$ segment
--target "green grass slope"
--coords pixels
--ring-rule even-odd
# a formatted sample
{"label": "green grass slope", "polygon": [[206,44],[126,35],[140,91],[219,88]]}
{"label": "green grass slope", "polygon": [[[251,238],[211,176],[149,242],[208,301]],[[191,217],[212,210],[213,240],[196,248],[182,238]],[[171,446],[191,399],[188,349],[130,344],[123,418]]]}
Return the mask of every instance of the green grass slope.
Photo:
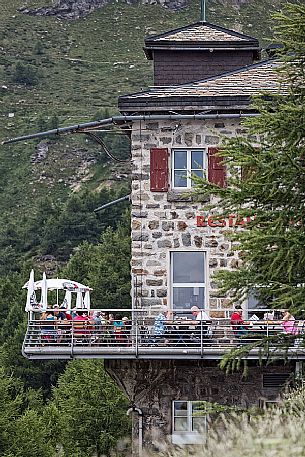
{"label": "green grass slope", "polygon": [[[1,100],[0,107],[1,122],[0,139],[41,131],[57,125],[64,126],[105,116],[105,109],[112,113],[116,112],[117,99],[119,95],[144,88],[152,84],[152,64],[146,60],[142,48],[145,35],[164,31],[198,20],[200,15],[199,1],[191,1],[187,9],[178,13],[172,12],[159,6],[129,5],[120,1],[108,5],[77,21],[65,21],[52,17],[28,16],[17,11],[22,5],[31,8],[52,4],[50,0],[1,0],[0,17],[1,28],[0,83]],[[105,166],[105,158],[96,145],[80,137],[65,137],[59,141],[51,141],[46,159],[35,165],[32,160],[37,142],[30,142],[0,147],[0,200],[1,214],[8,212],[14,218],[21,211],[33,206],[40,195],[51,194],[64,201],[73,181],[79,184],[84,180],[91,189],[107,184],[112,185],[108,178],[121,172],[110,166]],[[208,2],[207,21],[234,28],[259,38],[265,43],[270,36],[270,14],[283,3],[278,0],[261,0],[251,1],[238,7],[228,1],[212,0]],[[86,167],[86,156],[91,158],[94,165]],[[79,148],[82,152],[81,157],[78,153]]]}

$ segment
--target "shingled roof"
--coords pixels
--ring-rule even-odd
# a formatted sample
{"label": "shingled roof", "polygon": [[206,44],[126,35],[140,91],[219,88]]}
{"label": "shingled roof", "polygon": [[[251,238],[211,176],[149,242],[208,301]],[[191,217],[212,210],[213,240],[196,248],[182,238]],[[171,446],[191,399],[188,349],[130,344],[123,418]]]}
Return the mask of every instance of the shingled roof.
{"label": "shingled roof", "polygon": [[271,95],[287,93],[287,84],[280,80],[280,77],[276,69],[279,65],[278,61],[272,60],[265,61],[244,67],[235,71],[211,78],[177,86],[154,87],[146,91],[127,95],[119,97],[119,108],[122,112],[139,111],[159,111],[170,110],[189,111],[243,109],[249,107],[251,97],[262,93],[266,93]]}
{"label": "shingled roof", "polygon": [[206,22],[198,22],[178,29],[176,29],[157,35],[149,36],[145,38],[145,45],[144,50],[148,59],[153,59],[153,50],[171,49],[176,50],[194,49],[203,50],[219,50],[240,49],[253,50],[259,52],[260,49],[258,40],[254,38],[217,25]]}

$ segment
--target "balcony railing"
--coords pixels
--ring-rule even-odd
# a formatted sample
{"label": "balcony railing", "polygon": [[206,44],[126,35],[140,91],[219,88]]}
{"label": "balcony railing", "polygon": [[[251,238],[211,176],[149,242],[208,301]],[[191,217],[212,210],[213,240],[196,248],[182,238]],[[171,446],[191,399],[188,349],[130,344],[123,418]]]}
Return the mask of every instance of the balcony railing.
{"label": "balcony railing", "polygon": [[23,353],[26,357],[39,359],[98,358],[129,359],[133,358],[158,359],[188,358],[195,359],[201,358],[214,359],[220,359],[224,354],[232,349],[251,344],[252,348],[248,354],[248,358],[257,358],[262,356],[262,347],[267,338],[271,339],[269,346],[276,350],[278,355],[282,352],[291,357],[305,358],[304,321],[293,321],[291,328],[291,334],[285,334],[285,330],[280,321],[253,320],[249,322],[243,330],[236,325],[231,325],[230,319],[224,317],[195,322],[188,319],[176,319],[165,321],[165,333],[157,336],[154,331],[154,318],[146,316],[146,311],[132,311],[132,318],[119,326],[90,318],[86,321],[65,320],[51,321],[36,319],[29,320],[27,331],[23,345]]}

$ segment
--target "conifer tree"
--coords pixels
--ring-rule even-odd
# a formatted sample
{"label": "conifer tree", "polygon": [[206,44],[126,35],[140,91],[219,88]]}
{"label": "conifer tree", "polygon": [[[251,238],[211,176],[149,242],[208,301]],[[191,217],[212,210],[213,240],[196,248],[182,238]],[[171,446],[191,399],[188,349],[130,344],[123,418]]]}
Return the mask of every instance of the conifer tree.
{"label": "conifer tree", "polygon": [[[281,89],[278,95],[273,97],[261,95],[253,101],[254,108],[259,112],[259,116],[246,121],[249,135],[245,138],[238,138],[227,143],[221,153],[228,167],[228,187],[223,189],[203,181],[198,182],[197,191],[200,195],[212,192],[221,198],[216,210],[222,215],[237,214],[242,217],[255,215],[255,219],[248,225],[246,230],[239,230],[232,235],[243,262],[241,268],[230,272],[222,270],[218,275],[221,292],[232,295],[235,299],[243,299],[254,289],[264,304],[288,308],[297,313],[305,308],[305,128],[305,5],[300,3],[294,4],[288,3],[284,11],[275,16],[275,39],[283,45],[277,56],[281,81]],[[250,143],[253,136],[260,139],[259,145]]]}

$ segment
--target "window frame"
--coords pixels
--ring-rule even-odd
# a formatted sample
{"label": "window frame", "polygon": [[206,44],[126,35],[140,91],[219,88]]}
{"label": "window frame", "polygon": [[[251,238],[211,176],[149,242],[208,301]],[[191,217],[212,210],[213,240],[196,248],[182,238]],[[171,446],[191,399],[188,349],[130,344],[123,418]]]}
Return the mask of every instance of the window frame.
{"label": "window frame", "polygon": [[[203,303],[191,304],[190,308],[195,305],[202,309],[206,309],[206,305],[208,302],[208,279],[207,275],[208,271],[207,263],[208,259],[208,253],[204,250],[195,250],[179,249],[177,250],[171,250],[169,253],[170,275],[170,297],[171,309],[174,311],[178,311],[183,309],[187,312],[187,308],[181,308],[175,307],[174,298],[174,288],[203,288]],[[204,282],[174,282],[174,256],[176,253],[183,254],[194,254],[201,253],[203,257],[203,276]]]}
{"label": "window frame", "polygon": [[[209,416],[204,409],[202,414],[196,417],[204,417],[204,430],[199,431],[194,429],[193,424],[193,403],[199,403],[204,400],[172,400],[172,440],[173,444],[197,444],[205,442],[207,434],[208,428]],[[175,420],[180,417],[186,417],[187,421],[187,430],[180,431],[175,429]],[[175,407],[177,403],[187,403],[186,416],[180,416],[175,414]]]}
{"label": "window frame", "polygon": [[[171,148],[171,188],[175,190],[188,190],[193,188],[191,176],[193,172],[201,170],[203,171],[203,177],[207,176],[208,168],[208,163],[207,150],[204,148]],[[175,186],[175,171],[183,171],[183,169],[175,168],[175,152],[187,152],[187,161],[186,165],[187,167],[185,171],[186,176],[186,180],[187,186]],[[192,168],[192,152],[202,152],[202,164],[203,164],[202,168]]]}

